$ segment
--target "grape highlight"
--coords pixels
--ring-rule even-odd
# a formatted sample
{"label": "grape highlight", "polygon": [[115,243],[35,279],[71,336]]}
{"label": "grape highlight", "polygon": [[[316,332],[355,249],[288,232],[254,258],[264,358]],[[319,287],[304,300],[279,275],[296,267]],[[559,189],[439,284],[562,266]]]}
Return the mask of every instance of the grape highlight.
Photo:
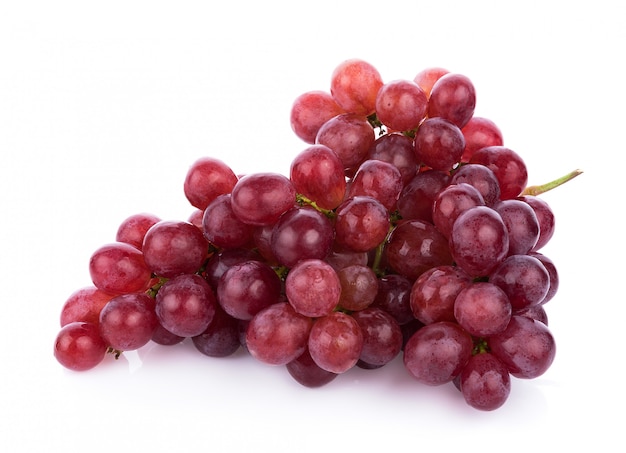
{"label": "grape highlight", "polygon": [[555,234],[555,213],[540,196],[583,173],[578,169],[544,185],[527,187],[528,170],[521,155],[504,144],[503,132],[492,119],[474,116],[478,92],[468,76],[437,67],[422,69],[413,78],[384,81],[375,65],[362,60],[349,58],[331,72],[328,90],[314,89],[295,98],[290,110],[290,126],[304,146],[294,153],[289,175],[264,172],[240,176],[217,156],[205,156],[192,163],[181,184],[190,208],[189,219],[165,220],[155,214],[140,212],[121,221],[112,241],[95,250],[89,260],[90,284],[74,291],[61,306],[60,329],[54,341],[54,357],[69,371],[88,371],[108,359],[154,342],[164,348],[188,341],[204,356],[217,358],[242,353],[265,365],[283,367],[295,382],[311,389],[326,385],[355,368],[380,369],[397,358],[417,385],[455,385],[463,402],[480,411],[492,411],[504,405],[511,391],[512,378],[537,379],[550,368],[556,353],[556,341],[549,328],[546,304],[555,297],[560,282],[556,264],[542,250]]}

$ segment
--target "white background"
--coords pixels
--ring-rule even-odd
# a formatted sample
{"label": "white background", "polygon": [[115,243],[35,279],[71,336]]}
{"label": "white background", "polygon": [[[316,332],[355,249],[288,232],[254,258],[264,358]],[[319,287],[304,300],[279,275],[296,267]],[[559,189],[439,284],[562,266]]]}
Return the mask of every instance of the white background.
{"label": "white background", "polygon": [[[0,325],[2,370],[0,374],[0,450],[4,452],[47,451],[288,451],[356,451],[361,448],[407,451],[464,449],[468,451],[565,451],[574,445],[585,451],[623,451],[624,357],[623,231],[621,226],[623,152],[625,23],[618,2],[534,1],[517,2],[383,1],[248,2],[26,1],[0,3],[0,188],[2,220],[0,259]],[[182,181],[191,162],[205,154],[223,159],[238,173],[257,171],[288,172],[291,158],[306,146],[289,129],[289,108],[296,96],[311,89],[329,89],[330,73],[339,62],[354,56],[376,65],[385,80],[412,78],[423,67],[440,66],[469,76],[477,87],[477,115],[489,117],[501,127],[506,144],[525,158],[532,184],[543,183],[578,167],[586,172],[566,186],[545,195],[557,217],[557,232],[543,252],[556,262],[562,279],[559,293],[546,308],[558,346],[557,358],[547,373],[532,381],[515,380],[509,402],[496,412],[484,413],[468,408],[453,387],[427,388],[410,379],[398,361],[378,371],[352,371],[322,389],[309,390],[294,382],[283,369],[263,365],[240,353],[226,360],[203,357],[189,345],[171,348],[152,346],[83,374],[65,371],[51,355],[61,305],[74,290],[90,284],[86,263],[96,247],[113,240],[118,224],[128,215],[144,211],[169,219],[186,219],[192,210],[182,192]]]}

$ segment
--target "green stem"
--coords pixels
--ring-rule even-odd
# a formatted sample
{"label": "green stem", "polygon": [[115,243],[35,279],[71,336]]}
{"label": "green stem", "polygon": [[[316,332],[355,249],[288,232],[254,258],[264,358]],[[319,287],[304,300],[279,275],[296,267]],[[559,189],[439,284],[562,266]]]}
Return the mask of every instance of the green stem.
{"label": "green stem", "polygon": [[529,195],[530,196],[536,196],[542,194],[559,186],[571,180],[577,176],[583,173],[583,170],[577,169],[565,175],[550,182],[541,185],[531,186],[527,187],[521,194],[523,196]]}
{"label": "green stem", "polygon": [[336,217],[336,213],[332,210],[322,208],[318,206],[316,202],[301,194],[297,194],[296,199],[297,203],[302,206],[304,205],[308,205],[320,212],[330,219],[334,219]]}
{"label": "green stem", "polygon": [[377,246],[373,262],[371,267],[374,272],[379,278],[385,275],[384,270],[381,270],[380,267],[385,246],[389,239],[391,234],[395,228],[395,224],[392,223],[386,236],[384,240]]}

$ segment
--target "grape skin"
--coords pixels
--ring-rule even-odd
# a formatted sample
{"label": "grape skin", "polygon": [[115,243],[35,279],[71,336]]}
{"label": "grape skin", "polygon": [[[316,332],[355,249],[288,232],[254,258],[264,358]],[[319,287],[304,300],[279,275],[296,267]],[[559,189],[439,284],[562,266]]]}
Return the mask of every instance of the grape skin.
{"label": "grape skin", "polygon": [[456,264],[473,277],[481,277],[489,274],[505,259],[508,254],[509,243],[508,232],[502,219],[497,212],[487,206],[476,206],[461,213],[454,223],[450,237],[450,250]]}
{"label": "grape skin", "polygon": [[98,326],[95,323],[75,321],[67,324],[61,328],[56,337],[54,345],[54,356],[61,365],[68,369],[75,371],[85,371],[93,368],[103,361],[107,350],[107,343],[101,338]]}
{"label": "grape skin", "polygon": [[159,323],[154,308],[154,300],[143,293],[130,293],[117,296],[109,301],[103,308],[100,314],[99,324],[100,334],[109,347],[121,351],[127,351],[139,349],[150,341],[153,334]]}
{"label": "grape skin", "polygon": [[105,292],[116,295],[134,292],[146,289],[150,281],[152,272],[146,263],[142,252],[129,244],[118,242],[101,246],[93,253],[89,261],[89,272],[94,286]]}
{"label": "grape skin", "polygon": [[403,360],[406,369],[414,378],[423,383],[432,386],[441,385],[451,381],[460,373],[472,354],[473,343],[471,336],[457,324],[452,322],[443,321],[426,325],[418,330],[408,341],[405,346]]}
{"label": "grape skin", "polygon": [[508,398],[511,390],[511,384],[509,372],[504,364],[497,357],[486,352],[472,356],[464,368],[459,377],[459,386],[462,394],[467,404],[474,408],[485,411],[492,411],[502,406]]}
{"label": "grape skin", "polygon": [[317,319],[311,329],[308,341],[308,348],[312,358],[319,367],[327,371],[338,374],[345,373],[357,364],[363,347],[363,334],[359,325],[355,319],[349,315],[339,311],[335,311],[326,316]]}
{"label": "grape skin", "polygon": [[490,337],[488,342],[491,352],[503,362],[513,376],[523,379],[532,379],[540,376],[547,371],[554,359],[556,352],[556,344],[554,338],[546,325],[534,319],[524,316],[514,315],[506,329],[501,333]]}
{"label": "grape skin", "polygon": [[318,259],[308,259],[299,262],[291,269],[285,280],[285,293],[289,302],[297,312],[305,316],[314,317],[319,317],[327,315],[336,307],[340,300],[342,289],[339,277],[334,269],[327,263]]}
{"label": "grape skin", "polygon": [[312,319],[296,312],[288,302],[279,302],[262,310],[253,317],[247,327],[246,338],[247,349],[253,357],[264,363],[274,365],[285,365],[299,357],[306,349],[313,322]]}
{"label": "grape skin", "polygon": [[212,321],[216,311],[216,298],[212,289],[205,279],[196,274],[183,274],[175,277],[165,282],[156,295],[156,314],[162,326],[173,334],[182,337],[192,337],[202,333]]}

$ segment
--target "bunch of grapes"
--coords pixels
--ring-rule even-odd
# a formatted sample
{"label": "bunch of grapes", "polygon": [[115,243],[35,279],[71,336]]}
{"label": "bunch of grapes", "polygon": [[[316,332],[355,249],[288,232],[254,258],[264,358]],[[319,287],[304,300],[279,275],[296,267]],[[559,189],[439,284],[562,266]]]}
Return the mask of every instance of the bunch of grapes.
{"label": "bunch of grapes", "polygon": [[559,279],[554,263],[539,251],[552,237],[555,224],[552,210],[538,195],[578,175],[579,170],[544,186],[527,188],[527,169],[521,156],[503,144],[502,133],[493,121],[474,115],[476,93],[468,77],[433,67],[418,73],[414,79],[384,82],[375,66],[356,58],[339,64],[331,75],[330,91],[313,90],[298,97],[291,107],[291,129],[306,145],[292,160],[289,175],[267,172],[237,176],[227,164],[214,157],[201,157],[190,166],[182,188],[192,208],[187,220],[164,220],[152,214],[138,213],[121,222],[114,241],[99,248],[90,256],[89,269],[93,284],[75,291],[63,305],[53,354],[65,368],[87,371],[102,362],[108,353],[116,356],[154,342],[168,347],[188,340],[201,353],[211,357],[227,357],[242,349],[262,363],[285,367],[294,380],[307,387],[321,387],[354,367],[377,370],[401,354],[405,370],[425,385],[454,384],[471,407],[489,411],[502,406],[510,394],[511,376],[528,380],[542,375],[552,363],[556,350],[544,307],[557,291]]}

